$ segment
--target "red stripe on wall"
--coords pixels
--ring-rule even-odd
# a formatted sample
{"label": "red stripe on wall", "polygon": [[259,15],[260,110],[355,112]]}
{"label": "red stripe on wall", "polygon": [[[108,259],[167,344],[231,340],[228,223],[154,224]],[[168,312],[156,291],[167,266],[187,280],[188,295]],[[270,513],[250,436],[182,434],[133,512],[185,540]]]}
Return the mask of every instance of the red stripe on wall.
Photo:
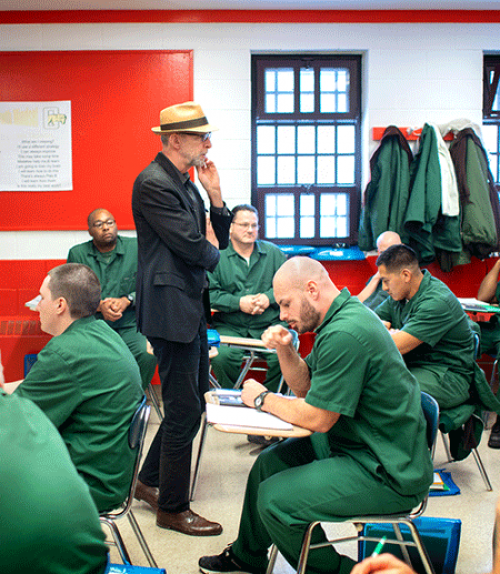
{"label": "red stripe on wall", "polygon": [[68,10],[64,11],[0,11],[0,24],[40,24],[63,23],[230,23],[496,23],[500,22],[500,10],[294,10],[146,10],[86,10]]}

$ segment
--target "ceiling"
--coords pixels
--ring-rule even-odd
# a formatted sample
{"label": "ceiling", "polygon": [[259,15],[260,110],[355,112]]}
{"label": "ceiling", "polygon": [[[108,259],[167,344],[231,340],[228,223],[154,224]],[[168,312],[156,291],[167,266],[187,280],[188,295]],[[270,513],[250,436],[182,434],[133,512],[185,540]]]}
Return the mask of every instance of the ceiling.
{"label": "ceiling", "polygon": [[288,9],[295,10],[448,10],[500,10],[500,0],[21,0],[0,0],[0,10],[8,11],[63,10],[284,10]]}

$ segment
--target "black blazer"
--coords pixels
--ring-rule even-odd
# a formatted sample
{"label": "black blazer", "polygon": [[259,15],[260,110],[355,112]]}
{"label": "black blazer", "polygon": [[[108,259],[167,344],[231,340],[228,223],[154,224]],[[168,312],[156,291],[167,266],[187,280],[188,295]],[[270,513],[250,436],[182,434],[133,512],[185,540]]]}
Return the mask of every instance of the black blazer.
{"label": "black blazer", "polygon": [[[195,185],[188,182],[195,201],[191,198],[179,176],[178,171],[163,153],[159,153],[153,162],[140,173],[133,186],[132,207],[138,238],[138,267],[136,293],[136,314],[138,329],[147,337],[156,337],[176,342],[189,343],[196,337],[202,315],[209,316],[210,309],[209,305],[206,272],[215,270],[221,254],[206,238],[206,212],[203,201]],[[221,249],[228,246],[231,214],[221,215],[211,209],[210,218]]]}

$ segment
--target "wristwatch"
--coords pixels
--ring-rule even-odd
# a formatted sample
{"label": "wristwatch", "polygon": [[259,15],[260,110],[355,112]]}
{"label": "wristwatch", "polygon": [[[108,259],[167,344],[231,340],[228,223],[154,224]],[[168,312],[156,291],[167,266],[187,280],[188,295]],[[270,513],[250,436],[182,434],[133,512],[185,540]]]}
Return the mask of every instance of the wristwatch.
{"label": "wristwatch", "polygon": [[272,392],[268,390],[266,390],[257,396],[254,400],[254,405],[257,411],[262,412],[262,408],[264,404],[265,397]]}
{"label": "wristwatch", "polygon": [[131,306],[132,305],[134,304],[134,298],[131,294],[127,294],[129,295],[126,295],[126,297],[130,302]]}

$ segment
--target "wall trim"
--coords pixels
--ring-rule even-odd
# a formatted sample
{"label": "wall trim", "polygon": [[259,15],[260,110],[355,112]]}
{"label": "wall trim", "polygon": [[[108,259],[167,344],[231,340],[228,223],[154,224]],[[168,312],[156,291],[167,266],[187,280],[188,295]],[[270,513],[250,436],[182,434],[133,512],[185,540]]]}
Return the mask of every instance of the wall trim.
{"label": "wall trim", "polygon": [[0,24],[61,24],[84,23],[174,23],[178,24],[243,23],[367,23],[373,24],[386,23],[500,23],[500,10],[66,10],[56,11],[0,11]]}

